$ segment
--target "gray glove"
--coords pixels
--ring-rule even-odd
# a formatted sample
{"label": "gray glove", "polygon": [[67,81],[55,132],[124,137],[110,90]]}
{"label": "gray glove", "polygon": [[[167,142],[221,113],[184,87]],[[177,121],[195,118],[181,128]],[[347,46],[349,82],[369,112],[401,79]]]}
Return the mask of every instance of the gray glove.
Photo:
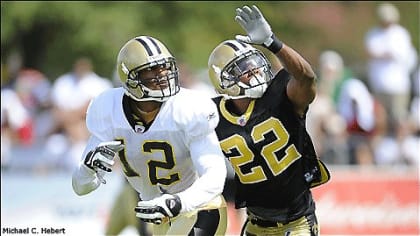
{"label": "gray glove", "polygon": [[169,219],[178,215],[182,207],[180,198],[177,195],[166,194],[148,201],[139,201],[137,207],[135,207],[136,216],[142,220],[146,222],[150,222],[156,224],[160,224]]}
{"label": "gray glove", "polygon": [[277,39],[273,33],[270,26],[264,17],[259,9],[254,5],[251,8],[247,6],[242,7],[236,9],[236,14],[235,19],[247,33],[247,36],[241,35],[236,35],[236,39],[243,42],[252,44],[256,44],[261,45],[267,48],[274,53],[277,53],[283,46],[282,42]]}
{"label": "gray glove", "polygon": [[[109,142],[102,142],[93,150],[88,153],[85,158],[83,163],[89,168],[93,170],[97,173],[101,170],[106,172],[110,172],[112,171],[111,167],[114,165],[114,160],[113,160],[124,147],[121,141],[111,141]],[[100,177],[101,183],[106,183],[106,181]]]}

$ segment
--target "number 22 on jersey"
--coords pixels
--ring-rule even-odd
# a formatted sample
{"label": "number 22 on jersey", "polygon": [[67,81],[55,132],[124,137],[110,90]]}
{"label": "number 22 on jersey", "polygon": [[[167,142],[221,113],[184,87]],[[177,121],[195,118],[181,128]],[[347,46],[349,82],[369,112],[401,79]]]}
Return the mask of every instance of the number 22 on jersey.
{"label": "number 22 on jersey", "polygon": [[[276,176],[283,172],[293,163],[301,157],[301,155],[293,144],[286,146],[288,144],[290,136],[286,129],[281,122],[281,121],[273,117],[272,117],[254,126],[251,132],[251,137],[254,144],[262,141],[266,138],[263,136],[271,132],[277,137],[274,141],[263,146],[260,153],[273,175]],[[257,165],[251,168],[249,173],[244,173],[240,167],[254,161],[255,156],[242,136],[235,134],[225,139],[220,142],[223,151],[230,156],[230,161],[240,181],[245,184],[258,183],[267,180],[267,175],[262,167],[262,166]],[[276,157],[276,153],[285,148],[284,155],[280,158]]]}

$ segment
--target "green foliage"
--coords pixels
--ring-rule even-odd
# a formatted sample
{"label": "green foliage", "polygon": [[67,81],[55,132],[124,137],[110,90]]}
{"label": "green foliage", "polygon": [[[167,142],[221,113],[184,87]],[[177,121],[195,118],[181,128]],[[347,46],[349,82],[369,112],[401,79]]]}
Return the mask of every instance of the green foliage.
{"label": "green foliage", "polygon": [[[130,39],[139,35],[151,35],[163,41],[177,58],[196,68],[206,68],[208,55],[217,44],[244,32],[234,20],[235,9],[244,3],[233,1],[218,2],[208,1],[143,1],[139,2],[129,1],[77,1],[73,2],[45,1],[27,2],[1,1],[1,40],[2,62],[14,51],[20,52],[25,60],[25,66],[37,68],[43,72],[52,80],[70,70],[75,58],[82,56],[92,57],[97,73],[110,79],[114,71],[116,57],[121,46]],[[356,68],[361,68],[360,64],[364,62],[363,38],[367,30],[375,24],[375,7],[378,2],[256,2],[279,37],[285,42],[300,51],[315,66],[321,50],[334,49],[343,54],[347,64],[352,65]],[[410,32],[417,49],[419,44],[419,13],[418,2],[395,2],[401,13],[401,22]],[[250,6],[254,2],[247,2]]]}

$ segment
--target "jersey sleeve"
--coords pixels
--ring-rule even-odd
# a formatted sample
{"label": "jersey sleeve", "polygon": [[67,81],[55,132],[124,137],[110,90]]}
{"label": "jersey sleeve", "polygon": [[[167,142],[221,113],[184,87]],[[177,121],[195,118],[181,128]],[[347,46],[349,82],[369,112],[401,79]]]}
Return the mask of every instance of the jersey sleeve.
{"label": "jersey sleeve", "polygon": [[91,101],[88,107],[86,117],[86,124],[88,131],[89,129],[90,134],[96,137],[102,141],[108,141],[112,139],[112,133],[113,129],[109,126],[112,124],[112,118],[110,112],[113,109],[109,109],[112,103],[112,93],[103,93],[98,96]]}
{"label": "jersey sleeve", "polygon": [[177,121],[178,125],[182,126],[183,131],[184,130],[187,143],[190,143],[194,140],[207,135],[214,131],[219,121],[219,117],[216,106],[210,98],[196,94],[196,92],[191,92],[188,96],[184,96],[181,102],[177,107],[182,109],[178,109],[174,115],[174,117]]}

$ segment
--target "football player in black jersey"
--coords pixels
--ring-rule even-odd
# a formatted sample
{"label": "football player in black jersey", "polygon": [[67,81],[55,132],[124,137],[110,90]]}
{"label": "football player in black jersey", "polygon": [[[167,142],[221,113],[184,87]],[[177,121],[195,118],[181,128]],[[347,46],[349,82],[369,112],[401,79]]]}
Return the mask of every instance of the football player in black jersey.
{"label": "football player in black jersey", "polygon": [[[237,8],[235,20],[247,31],[247,36],[237,35],[235,40],[224,41],[215,48],[209,58],[209,76],[217,92],[221,95],[213,99],[217,106],[220,114],[220,121],[216,130],[222,149],[235,171],[236,192],[235,197],[235,208],[246,208],[248,216],[241,233],[248,235],[318,235],[318,225],[315,213],[315,205],[311,192],[311,188],[327,182],[330,176],[326,167],[317,157],[311,140],[305,128],[305,115],[316,94],[316,75],[308,62],[293,49],[276,38],[257,6]],[[274,75],[269,62],[262,52],[249,44],[263,45],[280,59],[284,68]]]}

